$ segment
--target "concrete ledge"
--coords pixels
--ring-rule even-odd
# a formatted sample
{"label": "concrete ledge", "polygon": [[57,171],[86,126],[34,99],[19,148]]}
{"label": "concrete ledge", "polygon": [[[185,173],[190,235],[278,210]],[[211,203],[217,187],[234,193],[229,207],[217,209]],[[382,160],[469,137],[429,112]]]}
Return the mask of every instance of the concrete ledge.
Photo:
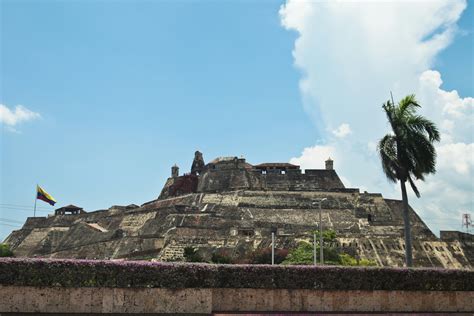
{"label": "concrete ledge", "polygon": [[0,286],[0,313],[66,313],[103,314],[126,313],[139,314],[143,313],[152,314],[210,314],[214,312],[357,312],[361,313],[388,312],[446,313],[459,312],[473,312],[474,292],[417,291],[413,292],[401,291],[341,291],[262,289],[230,289],[226,288],[204,289],[165,289],[155,288],[151,289],[127,288],[51,288],[12,286]]}

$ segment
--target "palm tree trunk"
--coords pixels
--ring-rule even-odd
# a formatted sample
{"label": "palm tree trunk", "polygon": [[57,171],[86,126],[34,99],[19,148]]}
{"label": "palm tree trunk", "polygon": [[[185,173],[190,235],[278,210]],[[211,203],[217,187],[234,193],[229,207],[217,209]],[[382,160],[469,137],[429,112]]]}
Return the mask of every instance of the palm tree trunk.
{"label": "palm tree trunk", "polygon": [[405,237],[405,247],[406,261],[406,265],[407,267],[411,267],[413,266],[412,251],[411,232],[411,228],[409,214],[408,198],[407,195],[405,183],[407,181],[400,180],[401,186],[402,195],[403,211],[404,229]]}

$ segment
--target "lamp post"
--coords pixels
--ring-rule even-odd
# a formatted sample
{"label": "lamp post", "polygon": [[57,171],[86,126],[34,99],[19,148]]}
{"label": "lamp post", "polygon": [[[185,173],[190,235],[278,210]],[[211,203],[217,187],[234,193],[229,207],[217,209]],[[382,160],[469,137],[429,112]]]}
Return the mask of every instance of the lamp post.
{"label": "lamp post", "polygon": [[[326,200],[328,199],[326,198],[324,198],[317,201],[313,202],[313,205],[317,203],[319,204],[319,219],[320,237],[320,264],[322,265],[324,264],[323,245],[323,235],[322,216],[322,212],[321,203]],[[316,263],[316,254],[314,254],[314,260]]]}
{"label": "lamp post", "polygon": [[271,264],[274,265],[275,248],[275,233],[277,232],[277,228],[276,227],[272,227],[271,229],[272,237],[272,251],[271,256],[272,256],[271,260]]}
{"label": "lamp post", "polygon": [[314,232],[313,241],[313,264],[316,265],[317,263],[316,257],[317,253],[316,240],[316,232]]}

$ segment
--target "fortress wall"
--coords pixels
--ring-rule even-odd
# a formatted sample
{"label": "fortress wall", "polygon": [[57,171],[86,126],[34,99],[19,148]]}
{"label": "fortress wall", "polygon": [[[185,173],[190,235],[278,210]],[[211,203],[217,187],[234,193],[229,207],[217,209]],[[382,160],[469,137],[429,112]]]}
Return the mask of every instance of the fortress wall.
{"label": "fortress wall", "polygon": [[302,266],[285,267],[277,266],[181,264],[146,263],[134,261],[113,262],[109,261],[89,261],[0,259],[0,313],[88,313],[92,314],[113,313],[174,313],[207,314],[219,312],[344,312],[385,313],[390,312],[447,313],[455,312],[472,313],[474,309],[474,272],[462,270],[324,267]]}
{"label": "fortress wall", "polygon": [[294,171],[283,174],[275,173],[262,174],[258,172],[245,169],[235,169],[224,169],[214,170],[210,169],[206,171],[199,177],[199,181],[197,189],[198,192],[214,192],[238,190],[240,189],[255,190],[290,191],[306,191],[338,189],[344,189],[345,187],[334,170],[308,170],[304,173],[294,172]]}
{"label": "fortress wall", "polygon": [[445,241],[453,241],[457,240],[462,242],[474,244],[474,235],[458,231],[440,231],[440,238]]}
{"label": "fortress wall", "polygon": [[263,187],[268,190],[305,191],[311,191],[325,189],[325,190],[336,189],[344,189],[345,187],[334,170],[308,170],[304,173],[290,172],[284,174],[272,173],[264,174],[260,175],[263,181]]}

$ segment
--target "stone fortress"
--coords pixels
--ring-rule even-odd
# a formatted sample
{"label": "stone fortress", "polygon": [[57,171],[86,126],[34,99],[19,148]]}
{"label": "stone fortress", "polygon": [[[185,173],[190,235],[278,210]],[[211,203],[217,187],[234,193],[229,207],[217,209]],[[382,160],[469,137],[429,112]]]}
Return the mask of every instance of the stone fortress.
{"label": "stone fortress", "polygon": [[[185,246],[193,246],[204,254],[210,254],[217,250],[224,250],[236,258],[241,257],[256,249],[270,248],[271,242],[271,231],[276,232],[276,248],[294,248],[301,240],[312,241],[312,232],[319,223],[319,200],[326,198],[321,204],[323,228],[335,230],[338,238],[327,247],[334,247],[357,258],[374,260],[379,266],[404,266],[404,236],[401,201],[388,199],[377,193],[360,192],[358,188],[346,188],[334,169],[334,161],[327,159],[325,169],[301,170],[299,166],[287,163],[264,163],[256,165],[249,164],[244,158],[232,157],[217,158],[206,164],[201,153],[197,150],[189,173],[180,175],[178,166],[174,166],[158,198],[142,205],[113,206],[107,210],[69,214],[58,212],[54,216],[29,218],[21,229],[12,232],[5,241],[9,244],[17,257],[79,258],[100,259],[153,259],[166,261],[182,259]],[[419,267],[474,268],[474,235],[455,231],[441,231],[440,238],[436,237],[416,213],[411,208],[414,265]]]}

